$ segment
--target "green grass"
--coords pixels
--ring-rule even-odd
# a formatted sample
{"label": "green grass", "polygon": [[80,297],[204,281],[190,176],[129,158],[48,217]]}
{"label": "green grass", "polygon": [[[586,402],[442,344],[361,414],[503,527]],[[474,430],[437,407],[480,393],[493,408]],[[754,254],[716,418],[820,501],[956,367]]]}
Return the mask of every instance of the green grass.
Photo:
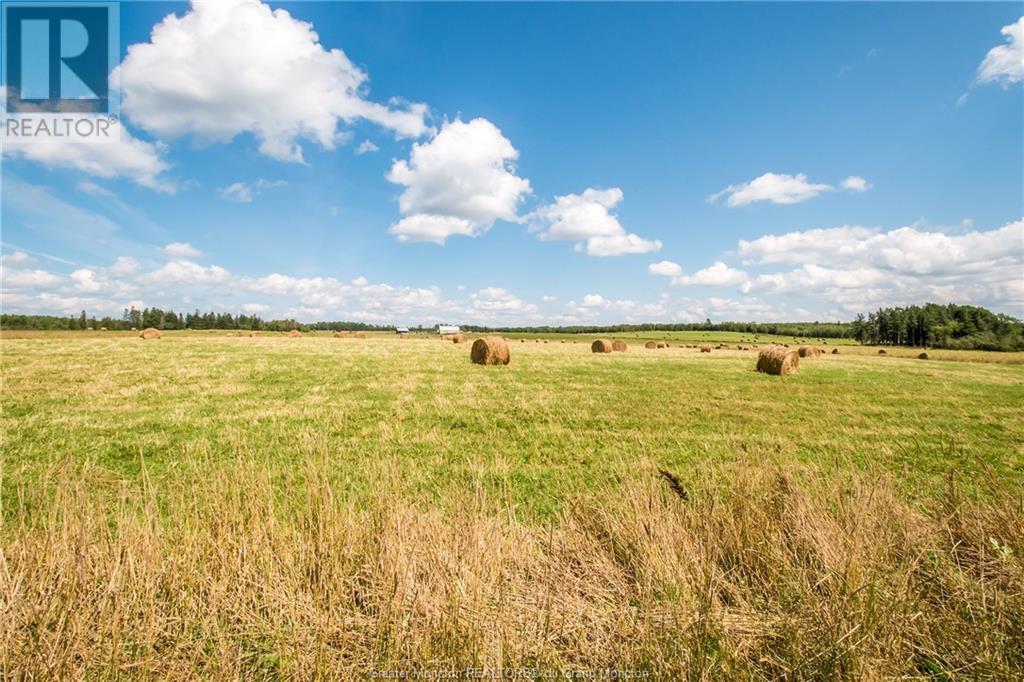
{"label": "green grass", "polygon": [[54,465],[92,463],[107,474],[97,485],[112,488],[138,477],[143,464],[156,479],[174,481],[176,468],[186,461],[254,460],[285,477],[294,476],[295,461],[329,461],[331,474],[360,502],[383,471],[400,477],[409,496],[425,504],[442,506],[457,492],[477,485],[526,516],[546,518],[572,493],[647,474],[653,465],[673,469],[686,481],[694,468],[747,461],[812,462],[825,467],[872,466],[894,472],[908,494],[935,487],[951,469],[970,473],[985,468],[1018,481],[1022,475],[1024,366],[978,362],[936,361],[844,354],[803,361],[799,374],[781,379],[753,372],[754,353],[732,350],[703,354],[679,347],[651,352],[636,345],[624,354],[593,355],[585,343],[512,343],[513,362],[508,368],[481,368],[468,363],[468,346],[419,339],[239,338],[169,334],[155,343],[124,336],[82,338],[64,335],[4,340],[5,489],[28,481]]}

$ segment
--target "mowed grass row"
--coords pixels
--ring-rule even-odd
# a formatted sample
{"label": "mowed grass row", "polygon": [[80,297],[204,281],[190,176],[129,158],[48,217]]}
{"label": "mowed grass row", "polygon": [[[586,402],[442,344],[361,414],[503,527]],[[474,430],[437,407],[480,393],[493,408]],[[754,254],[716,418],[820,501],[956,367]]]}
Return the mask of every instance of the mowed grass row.
{"label": "mowed grass row", "polygon": [[[776,378],[754,372],[755,352],[675,348],[594,355],[586,343],[512,343],[509,367],[472,366],[468,346],[428,340],[197,336],[169,333],[156,342],[119,335],[55,335],[3,340],[3,428],[0,665],[6,673],[77,677],[170,676],[352,677],[405,666],[638,667],[662,676],[835,678],[926,674],[1013,675],[1024,665],[1022,584],[1024,447],[1024,366],[950,359],[937,362],[849,353],[804,360],[797,375]],[[680,500],[660,477],[659,468],[677,475],[689,498]]]}

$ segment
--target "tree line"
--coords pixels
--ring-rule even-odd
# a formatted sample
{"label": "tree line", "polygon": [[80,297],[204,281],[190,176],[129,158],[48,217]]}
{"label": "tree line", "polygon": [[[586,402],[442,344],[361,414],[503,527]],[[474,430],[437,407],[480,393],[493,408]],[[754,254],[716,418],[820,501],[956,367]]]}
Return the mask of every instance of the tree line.
{"label": "tree line", "polygon": [[852,336],[863,344],[1005,351],[1024,351],[1024,323],[1008,315],[994,313],[982,307],[950,304],[944,305],[929,303],[921,306],[881,308],[865,317],[862,313],[850,324]]}
{"label": "tree line", "polygon": [[[812,339],[851,338],[868,345],[882,345],[1008,351],[1024,351],[1024,323],[1008,315],[994,313],[982,307],[950,304],[944,305],[929,303],[922,306],[881,308],[867,315],[859,314],[853,322],[786,322],[772,323],[738,322],[661,323],[601,325],[491,327],[470,325],[462,327],[468,332],[525,333],[570,333],[581,334],[692,331],[716,331],[737,332],[752,335],[780,335]],[[256,315],[221,313],[195,311],[183,314],[155,307],[140,309],[126,308],[120,318],[88,316],[86,312],[66,317],[43,315],[0,314],[0,327],[7,329],[66,330],[94,329],[125,330],[152,327],[160,329],[288,331],[294,329],[304,330],[395,331],[395,326],[346,321],[326,321],[302,323],[292,319],[265,320]],[[410,327],[413,332],[433,331],[436,327]]]}

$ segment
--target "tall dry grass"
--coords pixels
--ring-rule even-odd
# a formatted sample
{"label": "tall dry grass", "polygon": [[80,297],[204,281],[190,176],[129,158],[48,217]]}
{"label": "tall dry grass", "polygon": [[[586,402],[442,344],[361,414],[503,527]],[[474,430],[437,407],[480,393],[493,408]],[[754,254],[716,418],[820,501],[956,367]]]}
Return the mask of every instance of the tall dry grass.
{"label": "tall dry grass", "polygon": [[691,476],[685,501],[657,474],[575,499],[554,523],[530,525],[473,490],[447,515],[402,501],[401,481],[383,481],[376,503],[355,509],[325,464],[307,464],[298,482],[282,482],[250,462],[197,465],[173,485],[158,486],[143,476],[140,488],[125,488],[115,500],[96,494],[87,468],[53,470],[38,487],[6,489],[0,567],[0,673],[11,678],[356,678],[377,670],[530,666],[545,669],[629,668],[648,671],[652,679],[874,679],[932,674],[959,678],[1018,679],[1024,667],[1024,519],[1019,491],[992,485],[982,494],[966,498],[952,479],[944,496],[914,507],[898,497],[885,477],[750,465]]}

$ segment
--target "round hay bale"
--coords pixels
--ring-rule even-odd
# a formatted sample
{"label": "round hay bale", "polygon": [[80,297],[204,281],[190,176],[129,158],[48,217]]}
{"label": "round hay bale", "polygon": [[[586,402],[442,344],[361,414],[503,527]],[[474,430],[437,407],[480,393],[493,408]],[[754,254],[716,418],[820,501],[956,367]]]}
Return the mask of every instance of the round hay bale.
{"label": "round hay bale", "polygon": [[349,333],[341,331],[337,331],[333,333],[333,338],[345,338],[349,335],[347,334]]}
{"label": "round hay bale", "polygon": [[799,356],[803,358],[806,357],[816,357],[822,354],[822,351],[816,347],[810,346],[800,346],[798,350]]}
{"label": "round hay bale", "polygon": [[657,343],[653,341],[649,341],[645,343],[645,348],[650,349],[654,349],[657,347]]}
{"label": "round hay bale", "polygon": [[922,352],[918,354],[917,358],[920,359],[925,360],[929,359],[929,356],[927,352]]}
{"label": "round hay bale", "polygon": [[354,333],[354,338],[365,339],[366,337],[366,333],[361,331],[358,331]]}
{"label": "round hay bale", "polygon": [[132,327],[131,326],[130,331],[134,332],[138,330],[136,329],[138,328]]}
{"label": "round hay bale", "polygon": [[105,327],[100,327],[98,331],[105,332],[109,330]]}
{"label": "round hay bale", "polygon": [[667,344],[664,342],[659,342],[656,344],[656,348],[661,349],[666,348]]}
{"label": "round hay bale", "polygon": [[887,352],[883,349],[879,349],[877,354],[880,355],[887,355]]}
{"label": "round hay bale", "polygon": [[760,350],[756,367],[757,371],[774,375],[788,375],[796,372],[798,367],[800,355],[797,351],[790,350],[783,346],[771,346]]}
{"label": "round hay bale", "polygon": [[700,352],[703,353],[710,353],[712,352],[712,348],[710,344],[700,344],[698,347]]}
{"label": "round hay bale", "polygon": [[297,338],[302,336],[302,332],[296,329],[292,329],[288,334],[289,337],[293,338]]}
{"label": "round hay bale", "polygon": [[247,335],[250,337],[257,337],[259,336],[259,332],[257,331],[252,331]]}
{"label": "round hay bale", "polygon": [[510,354],[508,346],[506,342],[502,337],[494,336],[490,336],[476,339],[471,348],[470,358],[473,363],[481,365],[508,365],[510,361]]}
{"label": "round hay bale", "polygon": [[158,339],[162,337],[161,331],[155,328],[150,327],[143,330],[139,335],[139,337],[145,340]]}
{"label": "round hay bale", "polygon": [[613,351],[624,352],[628,349],[627,343],[620,339],[617,339],[612,342],[612,347]]}
{"label": "round hay bale", "polygon": [[464,334],[459,333],[452,336],[452,343],[456,344],[466,343],[466,338]]}
{"label": "round hay bale", "polygon": [[536,343],[540,343],[540,339],[535,339],[534,342]]}
{"label": "round hay bale", "polygon": [[611,342],[603,339],[598,339],[593,342],[591,346],[592,353],[611,353],[613,350],[613,346]]}
{"label": "round hay bale", "polygon": [[525,343],[526,341],[526,339],[520,339],[520,343]]}
{"label": "round hay bale", "polygon": [[838,348],[833,348],[831,352],[831,354],[836,355],[834,354],[839,354],[840,352]]}

